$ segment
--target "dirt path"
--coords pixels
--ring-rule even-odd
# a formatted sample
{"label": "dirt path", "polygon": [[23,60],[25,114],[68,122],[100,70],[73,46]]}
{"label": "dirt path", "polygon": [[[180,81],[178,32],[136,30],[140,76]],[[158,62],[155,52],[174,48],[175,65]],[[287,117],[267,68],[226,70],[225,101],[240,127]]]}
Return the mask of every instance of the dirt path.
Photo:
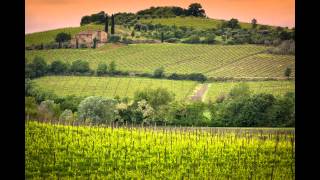
{"label": "dirt path", "polygon": [[192,97],[191,95],[191,100],[194,101],[199,101],[199,100],[201,101],[203,97],[203,96],[206,92],[208,89],[208,84],[204,84],[197,90],[196,91]]}

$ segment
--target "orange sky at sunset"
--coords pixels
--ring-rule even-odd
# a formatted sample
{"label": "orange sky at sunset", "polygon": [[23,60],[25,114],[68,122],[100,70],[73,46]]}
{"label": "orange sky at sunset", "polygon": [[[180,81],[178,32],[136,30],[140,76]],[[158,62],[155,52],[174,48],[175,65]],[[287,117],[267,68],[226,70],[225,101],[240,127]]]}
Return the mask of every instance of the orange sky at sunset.
{"label": "orange sky at sunset", "polygon": [[258,23],[272,25],[294,27],[295,25],[295,4],[294,0],[25,0],[25,33],[29,33],[64,27],[68,27],[79,26],[81,17],[85,15],[89,15],[103,10],[108,14],[120,12],[135,12],[153,6],[179,6],[185,8],[187,8],[189,4],[196,2],[200,3],[206,11],[207,16],[211,18],[222,19],[228,20],[232,18],[236,18],[240,21],[249,22],[254,18],[258,19]]}

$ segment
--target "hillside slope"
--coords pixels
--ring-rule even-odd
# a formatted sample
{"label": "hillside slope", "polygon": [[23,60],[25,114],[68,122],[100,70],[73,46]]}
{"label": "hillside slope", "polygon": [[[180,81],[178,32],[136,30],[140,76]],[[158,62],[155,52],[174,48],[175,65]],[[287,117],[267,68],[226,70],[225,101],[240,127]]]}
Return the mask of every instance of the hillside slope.
{"label": "hillside slope", "polygon": [[264,51],[269,48],[265,46],[249,45],[200,45],[178,44],[170,44],[164,43],[162,44],[136,44],[111,48],[102,47],[97,49],[62,49],[25,51],[28,62],[37,56],[43,57],[49,64],[55,60],[62,60],[70,63],[76,60],[80,59],[88,61],[92,69],[95,69],[100,62],[109,63],[115,60],[118,70],[141,73],[152,73],[157,68],[164,66],[166,74],[175,73],[183,74],[188,73],[202,73],[212,78],[223,77],[253,77],[257,78],[276,77],[282,78],[285,68],[290,67],[294,70],[295,56],[289,56],[265,54]]}

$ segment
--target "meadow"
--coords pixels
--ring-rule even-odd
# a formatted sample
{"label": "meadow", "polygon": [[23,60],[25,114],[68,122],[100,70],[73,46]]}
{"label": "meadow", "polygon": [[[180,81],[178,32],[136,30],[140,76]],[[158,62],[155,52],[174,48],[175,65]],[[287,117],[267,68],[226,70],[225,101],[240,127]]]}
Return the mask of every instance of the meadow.
{"label": "meadow", "polygon": [[92,179],[275,179],[295,179],[295,140],[294,129],[262,128],[214,128],[152,127],[134,127],[129,125],[124,127],[78,126],[60,125],[27,121],[25,134],[26,138],[25,160],[26,164],[25,173],[27,179],[65,179],[69,178]]}
{"label": "meadow", "polygon": [[228,46],[220,45],[201,45],[179,44],[135,44],[133,45],[122,45],[115,48],[108,48],[103,46],[97,49],[67,49],[37,50],[25,51],[27,62],[30,62],[35,56],[43,57],[49,64],[55,60],[61,60],[70,63],[79,59],[88,61],[92,69],[95,69],[99,63],[109,63],[115,60],[118,70],[141,73],[152,73],[157,68],[164,66],[166,74],[175,73],[179,73],[183,74],[190,73],[202,73],[208,77],[249,77],[264,78],[268,77],[283,78],[283,74],[286,68],[291,67],[294,72],[295,56],[287,55],[273,55],[264,53],[269,47],[254,45],[232,45]]}
{"label": "meadow", "polygon": [[59,96],[63,97],[68,95],[85,96],[101,96],[110,98],[114,98],[115,96],[133,98],[135,92],[143,90],[149,88],[155,89],[156,88],[166,88],[170,92],[175,94],[175,99],[180,100],[186,99],[190,95],[197,84],[197,82],[193,81],[182,81],[159,79],[142,78],[128,77],[95,77],[73,76],[48,76],[40,78],[34,80],[36,86],[40,89],[52,91]]}
{"label": "meadow", "polygon": [[[283,95],[288,92],[295,92],[295,81],[256,81],[252,82],[244,82],[249,86],[249,90],[254,94],[261,93],[269,93],[274,95],[275,96],[279,96]],[[207,93],[205,96],[205,100],[206,102],[211,101],[215,101],[218,96],[223,95],[227,95],[233,87],[243,82],[215,82],[209,84]]]}

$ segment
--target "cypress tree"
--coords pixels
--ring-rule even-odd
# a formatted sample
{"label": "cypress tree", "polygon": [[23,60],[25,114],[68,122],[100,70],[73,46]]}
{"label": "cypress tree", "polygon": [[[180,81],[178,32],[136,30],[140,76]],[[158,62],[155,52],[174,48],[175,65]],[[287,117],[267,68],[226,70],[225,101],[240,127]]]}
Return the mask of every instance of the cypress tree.
{"label": "cypress tree", "polygon": [[109,24],[108,19],[108,15],[106,15],[105,26],[105,32],[108,33],[108,28],[109,30],[108,26],[108,22]]}
{"label": "cypress tree", "polygon": [[161,32],[161,43],[165,42],[164,41],[164,34],[165,33]]}
{"label": "cypress tree", "polygon": [[112,23],[111,21],[111,34],[114,34],[115,32],[115,25],[114,16],[112,13],[111,19]]}

